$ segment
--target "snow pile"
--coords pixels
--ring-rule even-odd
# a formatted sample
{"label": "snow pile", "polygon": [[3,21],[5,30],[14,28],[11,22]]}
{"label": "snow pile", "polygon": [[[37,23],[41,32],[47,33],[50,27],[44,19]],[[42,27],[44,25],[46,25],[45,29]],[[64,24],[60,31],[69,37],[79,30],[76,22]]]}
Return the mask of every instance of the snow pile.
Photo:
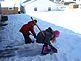
{"label": "snow pile", "polygon": [[[23,37],[22,34],[19,31],[20,28],[26,22],[27,24],[28,16],[26,17],[26,15],[8,15],[8,25],[3,27],[4,29],[0,30],[0,41],[2,42],[0,44],[1,46],[4,46],[4,45],[8,46],[7,45],[19,45],[17,43],[19,43],[19,42],[22,43],[23,42]],[[2,45],[3,43],[4,45]],[[25,19],[24,16],[25,16]],[[22,16],[23,16],[23,17]],[[22,17],[22,18],[21,17]],[[27,19],[27,20],[26,19]]]}
{"label": "snow pile", "polygon": [[[81,55],[80,53],[81,49],[80,44],[81,46],[81,37],[78,36],[81,36],[81,35],[77,34],[70,30],[66,29],[62,27],[57,26],[53,24],[43,21],[40,19],[35,18],[38,20],[37,24],[39,25],[42,30],[49,28],[47,27],[51,27],[55,30],[59,30],[61,33],[61,34],[59,38],[57,38],[57,42],[55,44],[51,44],[54,46],[58,49],[58,53],[50,55],[51,54],[44,55],[46,56],[41,56],[40,53],[39,49],[40,51],[42,47],[43,46],[38,44],[36,45],[37,44],[32,44],[24,45],[19,46],[21,44],[24,44],[24,40],[22,35],[19,31],[20,27],[24,24],[28,22],[30,19],[31,21],[30,16],[22,14],[23,15],[14,14],[16,15],[8,15],[8,25],[3,28],[5,29],[1,30],[0,31],[0,40],[1,38],[0,46],[0,50],[1,48],[1,47],[7,45],[8,47],[8,45],[12,46],[13,45],[17,45],[20,47],[18,47],[19,49],[15,51],[14,52],[15,56],[4,58],[0,58],[0,61],[81,61]],[[36,33],[40,32],[39,31],[36,26],[35,29]],[[33,55],[36,54],[38,55]],[[18,46],[14,46],[16,47]],[[12,53],[11,51],[10,53]]]}

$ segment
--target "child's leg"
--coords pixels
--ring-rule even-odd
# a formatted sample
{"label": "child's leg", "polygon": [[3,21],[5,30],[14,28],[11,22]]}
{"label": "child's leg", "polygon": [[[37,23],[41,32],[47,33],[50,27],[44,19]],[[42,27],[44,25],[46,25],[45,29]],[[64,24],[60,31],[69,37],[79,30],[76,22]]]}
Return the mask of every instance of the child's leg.
{"label": "child's leg", "polygon": [[24,35],[25,43],[26,44],[32,43],[32,42],[31,38],[27,35]]}
{"label": "child's leg", "polygon": [[44,44],[42,50],[41,54],[47,54],[52,50],[48,49],[48,44]]}

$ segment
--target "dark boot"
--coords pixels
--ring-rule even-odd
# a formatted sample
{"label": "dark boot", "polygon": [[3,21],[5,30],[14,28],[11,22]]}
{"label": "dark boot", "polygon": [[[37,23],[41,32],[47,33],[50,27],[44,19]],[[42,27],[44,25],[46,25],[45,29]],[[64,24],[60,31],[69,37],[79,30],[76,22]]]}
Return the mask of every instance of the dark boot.
{"label": "dark boot", "polygon": [[43,45],[42,52],[40,53],[44,55],[48,54],[51,50],[52,49],[48,49],[48,45]]}
{"label": "dark boot", "polygon": [[33,42],[32,41],[30,37],[26,35],[23,35],[25,40],[25,44],[29,44]]}

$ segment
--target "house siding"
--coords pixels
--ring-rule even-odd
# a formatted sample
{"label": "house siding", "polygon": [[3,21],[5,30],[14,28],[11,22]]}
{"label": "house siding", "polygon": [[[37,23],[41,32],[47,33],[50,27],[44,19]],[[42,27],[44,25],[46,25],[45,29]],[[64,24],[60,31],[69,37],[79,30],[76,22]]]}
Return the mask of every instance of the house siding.
{"label": "house siding", "polygon": [[[44,1],[37,0],[39,1],[32,2],[31,4],[28,4],[24,6],[27,13],[28,12],[41,11],[48,11],[48,9],[50,6],[52,11],[56,8],[56,4],[50,1],[45,2],[47,1],[45,0],[46,1],[42,0]],[[36,6],[37,10],[34,10]]]}
{"label": "house siding", "polygon": [[17,14],[18,12],[18,7],[10,8],[6,7],[2,7],[4,8],[1,8],[1,14]]}

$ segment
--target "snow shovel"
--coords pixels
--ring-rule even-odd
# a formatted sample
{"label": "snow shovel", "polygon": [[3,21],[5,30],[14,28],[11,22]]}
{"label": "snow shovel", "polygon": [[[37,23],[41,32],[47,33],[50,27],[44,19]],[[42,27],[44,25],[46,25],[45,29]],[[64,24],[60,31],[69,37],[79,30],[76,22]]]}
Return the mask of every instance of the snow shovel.
{"label": "snow shovel", "polygon": [[[40,31],[44,37],[45,37],[45,36],[40,27],[36,24],[37,27]],[[31,18],[33,22],[33,18],[31,16]]]}

